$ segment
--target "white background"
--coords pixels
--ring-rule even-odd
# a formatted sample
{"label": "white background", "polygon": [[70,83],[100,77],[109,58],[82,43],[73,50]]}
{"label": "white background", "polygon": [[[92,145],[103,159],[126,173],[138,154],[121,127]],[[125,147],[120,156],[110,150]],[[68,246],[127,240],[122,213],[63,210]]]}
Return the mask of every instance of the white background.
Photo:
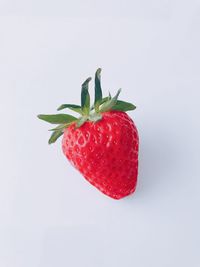
{"label": "white background", "polygon": [[[122,267],[189,267],[199,267],[200,226],[200,174],[199,170],[200,144],[200,1],[175,0],[101,1],[88,0],[84,1],[10,0],[0,0],[0,113],[1,117],[0,160],[0,267]],[[109,90],[113,93],[122,86],[121,98],[137,104],[138,109],[130,114],[138,128],[140,136],[140,158],[139,181],[136,193],[128,198],[118,201],[108,198],[87,183],[77,171],[73,169],[62,154],[60,141],[51,146],[47,145],[49,126],[36,118],[37,113],[54,113],[59,104],[80,101],[80,85],[88,76],[93,75],[98,66],[103,68],[102,81],[105,95]]]}

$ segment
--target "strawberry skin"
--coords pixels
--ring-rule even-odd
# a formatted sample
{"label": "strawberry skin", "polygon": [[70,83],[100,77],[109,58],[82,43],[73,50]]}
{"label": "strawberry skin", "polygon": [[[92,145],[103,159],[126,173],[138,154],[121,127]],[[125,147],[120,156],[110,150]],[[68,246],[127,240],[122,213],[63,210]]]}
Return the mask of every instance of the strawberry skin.
{"label": "strawberry skin", "polygon": [[124,112],[120,111],[110,111],[102,113],[101,121],[95,122],[87,121],[78,129],[74,123],[65,129],[62,142],[62,148],[65,155],[68,159],[91,184],[105,194],[115,199],[120,199],[134,192],[137,184],[138,166],[138,149],[139,139],[137,130],[135,125],[131,118]]}

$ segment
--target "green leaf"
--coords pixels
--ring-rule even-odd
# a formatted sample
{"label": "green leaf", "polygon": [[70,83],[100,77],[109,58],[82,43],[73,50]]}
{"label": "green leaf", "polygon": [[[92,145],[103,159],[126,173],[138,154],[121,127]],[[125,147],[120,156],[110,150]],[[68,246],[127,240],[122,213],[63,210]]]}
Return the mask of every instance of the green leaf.
{"label": "green leaf", "polygon": [[98,68],[95,74],[95,100],[94,107],[95,105],[95,109],[98,113],[98,109],[102,99],[102,95],[101,82],[101,68]]}
{"label": "green leaf", "polygon": [[88,117],[86,116],[82,116],[84,117],[79,118],[76,124],[76,127],[79,128],[80,127],[87,121]]}
{"label": "green leaf", "polygon": [[88,90],[88,85],[91,80],[91,77],[90,77],[82,84],[81,99],[81,105],[83,114],[88,115],[90,110],[90,96]]}
{"label": "green leaf", "polygon": [[78,119],[73,116],[66,114],[61,114],[49,115],[41,114],[37,116],[39,117],[38,118],[47,122],[54,124],[63,124],[72,122],[77,120]]}
{"label": "green leaf", "polygon": [[67,123],[69,124],[61,124],[59,125],[55,128],[48,130],[51,131],[61,131],[59,130],[65,131],[63,130],[69,127],[71,123]]}
{"label": "green leaf", "polygon": [[82,113],[81,106],[72,104],[62,104],[57,110],[59,111],[64,109],[67,108],[76,112],[82,115]]}
{"label": "green leaf", "polygon": [[102,119],[102,115],[99,113],[95,113],[97,112],[93,113],[90,113],[89,118],[90,121],[96,122]]}
{"label": "green leaf", "polygon": [[114,97],[107,101],[103,103],[100,107],[100,112],[105,112],[111,110],[113,106],[115,106],[117,102],[117,99],[121,91],[121,89],[119,89],[117,93]]}
{"label": "green leaf", "polygon": [[[101,103],[100,101],[100,105],[107,101],[111,99],[109,95],[108,97],[106,97],[102,98]],[[94,105],[92,105],[91,110],[95,109],[94,108]]]}
{"label": "green leaf", "polygon": [[57,142],[56,141],[59,137],[63,135],[63,131],[61,130],[59,131],[54,131],[51,136],[48,142],[50,144],[55,143],[53,142]]}
{"label": "green leaf", "polygon": [[136,109],[136,106],[131,103],[125,102],[126,101],[117,100],[116,104],[112,107],[112,110],[115,110],[124,111],[124,112]]}
{"label": "green leaf", "polygon": [[106,102],[111,99],[110,95],[107,97],[105,97],[102,99],[100,104],[104,104],[102,103]]}

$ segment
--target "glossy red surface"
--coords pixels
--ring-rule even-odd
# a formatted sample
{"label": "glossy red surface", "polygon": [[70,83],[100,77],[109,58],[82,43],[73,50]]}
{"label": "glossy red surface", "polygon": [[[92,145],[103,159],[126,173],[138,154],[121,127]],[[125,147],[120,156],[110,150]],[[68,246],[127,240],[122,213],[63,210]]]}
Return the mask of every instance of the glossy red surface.
{"label": "glossy red surface", "polygon": [[110,111],[102,114],[103,116],[102,120],[95,123],[89,121],[85,123],[80,128],[76,129],[74,124],[65,130],[62,143],[63,152],[70,161],[90,183],[105,194],[115,199],[120,199],[134,192],[136,187],[138,171],[138,148],[139,142],[138,133],[135,125],[131,118],[124,112],[118,111]]}

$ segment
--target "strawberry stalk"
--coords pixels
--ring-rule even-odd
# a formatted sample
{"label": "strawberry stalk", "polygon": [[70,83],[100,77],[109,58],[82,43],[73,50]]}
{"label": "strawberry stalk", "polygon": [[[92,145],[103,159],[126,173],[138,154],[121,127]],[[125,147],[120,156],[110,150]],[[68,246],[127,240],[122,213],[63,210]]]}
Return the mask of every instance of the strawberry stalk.
{"label": "strawberry stalk", "polygon": [[91,107],[90,105],[89,82],[91,81],[91,77],[85,80],[82,85],[81,92],[81,105],[69,104],[63,104],[56,110],[60,111],[67,108],[81,115],[78,118],[68,114],[58,114],[48,115],[42,114],[38,115],[38,118],[49,123],[58,124],[56,128],[51,129],[53,132],[49,140],[49,144],[53,143],[61,136],[62,136],[66,128],[68,128],[72,123],[76,123],[76,128],[81,127],[86,121],[90,121],[95,123],[102,119],[102,113],[114,110],[122,111],[126,112],[127,111],[134,110],[136,107],[131,103],[119,100],[118,99],[121,89],[118,90],[117,94],[112,98],[109,92],[109,96],[103,98],[101,86],[101,70],[102,69],[98,68],[95,74],[95,87],[94,85],[95,95],[94,103]]}

